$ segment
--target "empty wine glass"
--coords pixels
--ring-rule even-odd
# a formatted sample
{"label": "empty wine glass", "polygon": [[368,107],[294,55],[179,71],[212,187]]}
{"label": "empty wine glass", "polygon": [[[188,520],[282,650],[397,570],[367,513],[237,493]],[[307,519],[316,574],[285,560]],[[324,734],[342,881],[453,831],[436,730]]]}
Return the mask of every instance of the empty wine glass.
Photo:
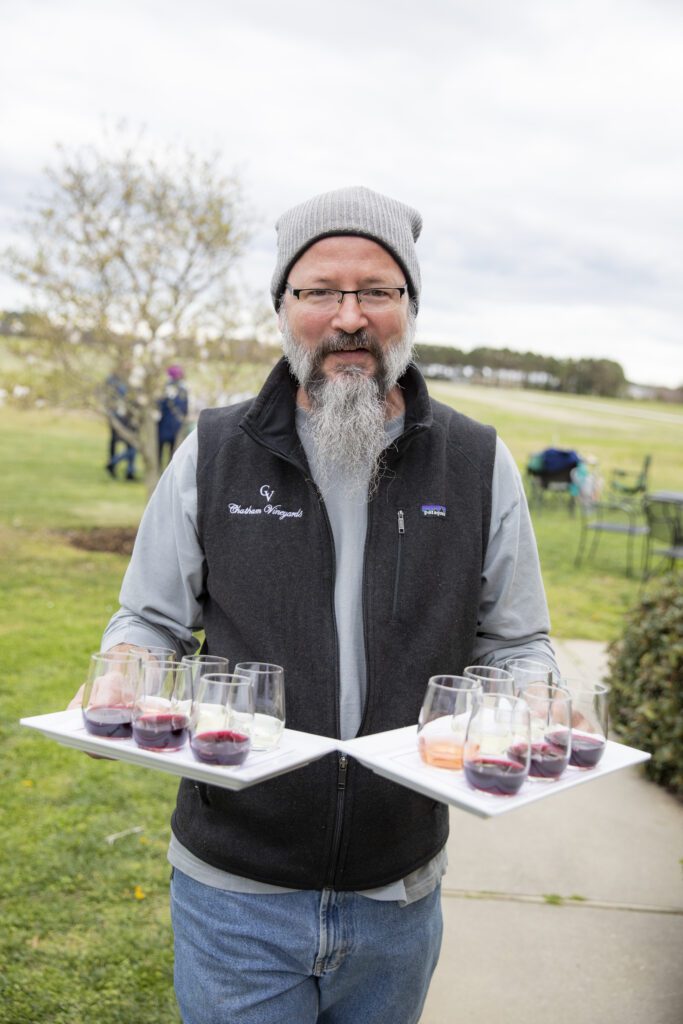
{"label": "empty wine glass", "polygon": [[461,769],[463,765],[463,750],[466,727],[475,697],[481,693],[481,685],[477,680],[463,676],[449,675],[439,675],[430,677],[418,720],[418,750],[423,761],[428,765],[449,769]]}
{"label": "empty wine glass", "polygon": [[214,673],[204,675],[199,679],[193,699],[190,726],[190,743],[194,759],[205,763],[220,765],[241,765],[249,754],[254,721],[254,697],[252,684],[248,678],[236,674]]}
{"label": "empty wine glass", "polygon": [[474,705],[467,729],[463,757],[465,777],[472,787],[485,792],[502,796],[511,796],[517,794],[529,773],[531,740],[530,711],[525,701],[503,694],[482,694]]}
{"label": "empty wine glass", "polygon": [[192,702],[192,678],[189,666],[175,661],[160,661],[149,659],[141,664],[132,717],[132,733],[136,744],[144,749],[158,751],[174,751],[182,747],[187,738]]}
{"label": "empty wine glass", "polygon": [[480,682],[483,693],[507,693],[510,697],[514,695],[513,675],[504,668],[496,666],[473,665],[465,668],[463,673],[465,677],[474,679]]}
{"label": "empty wine glass", "polygon": [[85,729],[93,735],[115,739],[131,737],[132,710],[140,663],[136,653],[109,651],[91,655],[87,679],[82,692],[82,711]]}
{"label": "empty wine glass", "polygon": [[608,732],[608,698],[609,688],[606,684],[585,682],[580,680],[563,679],[562,684],[571,692],[572,702],[572,731],[570,765],[582,769],[590,769],[595,767],[601,759],[605,750]]}
{"label": "empty wine glass", "polygon": [[275,748],[280,741],[285,725],[285,709],[284,670],[282,666],[260,662],[239,662],[235,667],[235,674],[244,676],[251,681],[254,694],[254,724],[252,736],[252,750],[269,750]]}
{"label": "empty wine glass", "polygon": [[514,658],[508,660],[505,665],[506,670],[511,673],[513,680],[514,694],[521,696],[526,686],[537,682],[544,683],[559,684],[560,680],[556,671],[549,665],[543,661],[530,658]]}
{"label": "empty wine glass", "polygon": [[523,698],[529,707],[531,718],[531,753],[529,774],[530,778],[547,780],[557,780],[568,766],[571,748],[572,701],[569,692],[564,688],[548,683],[535,682],[527,685],[523,691]]}

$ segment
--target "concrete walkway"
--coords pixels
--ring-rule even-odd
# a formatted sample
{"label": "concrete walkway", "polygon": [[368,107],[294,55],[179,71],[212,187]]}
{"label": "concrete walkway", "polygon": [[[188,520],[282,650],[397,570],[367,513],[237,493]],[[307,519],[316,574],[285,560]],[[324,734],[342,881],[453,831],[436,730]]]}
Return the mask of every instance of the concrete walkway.
{"label": "concrete walkway", "polygon": [[[644,777],[639,767],[620,772],[497,819],[482,819],[452,808],[448,871],[443,884],[444,939],[441,956],[420,1024],[497,1024],[504,1021],[544,1024],[683,1024],[683,805]],[[606,664],[604,646],[585,641],[554,642],[564,675],[602,679]]]}

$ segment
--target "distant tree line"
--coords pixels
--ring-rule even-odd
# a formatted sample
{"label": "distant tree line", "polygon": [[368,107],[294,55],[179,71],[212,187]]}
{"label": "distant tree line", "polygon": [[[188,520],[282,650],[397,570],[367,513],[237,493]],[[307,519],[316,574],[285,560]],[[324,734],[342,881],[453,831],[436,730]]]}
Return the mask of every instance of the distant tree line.
{"label": "distant tree line", "polygon": [[520,352],[505,348],[479,347],[467,352],[456,347],[433,344],[417,344],[416,349],[418,362],[427,376],[454,379],[485,379],[489,381],[570,393],[616,397],[626,393],[627,383],[623,369],[619,363],[608,359],[560,359],[531,352]]}

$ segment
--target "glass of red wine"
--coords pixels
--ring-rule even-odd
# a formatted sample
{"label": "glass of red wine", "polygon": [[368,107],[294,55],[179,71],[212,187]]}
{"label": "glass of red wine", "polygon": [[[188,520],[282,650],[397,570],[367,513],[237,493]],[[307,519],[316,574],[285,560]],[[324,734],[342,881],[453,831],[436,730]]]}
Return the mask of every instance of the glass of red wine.
{"label": "glass of red wine", "polygon": [[275,664],[260,662],[241,662],[235,665],[235,673],[246,677],[251,681],[254,694],[254,724],[252,734],[252,750],[270,750],[275,748],[280,741],[285,725],[284,667]]}
{"label": "glass of red wine", "polygon": [[483,693],[506,693],[510,696],[514,696],[514,687],[512,674],[504,668],[496,666],[473,665],[465,668],[463,673],[465,677],[476,680],[481,686]]}
{"label": "glass of red wine", "polygon": [[135,700],[132,712],[132,735],[137,745],[144,749],[159,752],[171,752],[179,750],[187,740],[192,702],[192,674],[189,666],[175,661],[163,661],[152,658],[141,663]]}
{"label": "glass of red wine", "polygon": [[531,749],[529,777],[536,780],[556,781],[566,769],[569,762],[571,747],[572,700],[569,692],[564,688],[545,682],[532,682],[525,687],[522,695],[529,708],[531,719]]}
{"label": "glass of red wine", "polygon": [[423,762],[434,767],[456,770],[463,768],[463,751],[466,728],[475,697],[481,693],[481,685],[476,679],[456,675],[439,675],[430,677],[418,720],[418,751]]}
{"label": "glass of red wine", "polygon": [[254,693],[252,684],[248,677],[234,673],[208,673],[200,678],[193,700],[190,724],[190,746],[195,759],[206,764],[236,766],[244,762],[250,750],[254,725]]}
{"label": "glass of red wine", "polygon": [[82,711],[84,724],[87,731],[95,736],[116,739],[130,738],[132,729],[132,711],[140,664],[138,653],[110,651],[93,654],[90,659],[88,674],[82,696]]}
{"label": "glass of red wine", "polygon": [[563,685],[570,691],[572,699],[572,732],[570,766],[581,769],[592,769],[599,763],[605,751],[608,732],[608,699],[609,687],[605,684],[563,679]]}
{"label": "glass of red wine", "polygon": [[549,665],[543,661],[530,658],[514,658],[508,660],[505,665],[506,670],[512,674],[514,693],[519,696],[527,686],[534,683],[549,683],[560,686],[560,679],[558,673]]}
{"label": "glass of red wine", "polygon": [[512,796],[518,793],[529,773],[531,746],[531,720],[529,708],[524,700],[499,693],[479,695],[474,705],[467,728],[463,757],[464,771],[467,782],[475,789],[498,796]]}

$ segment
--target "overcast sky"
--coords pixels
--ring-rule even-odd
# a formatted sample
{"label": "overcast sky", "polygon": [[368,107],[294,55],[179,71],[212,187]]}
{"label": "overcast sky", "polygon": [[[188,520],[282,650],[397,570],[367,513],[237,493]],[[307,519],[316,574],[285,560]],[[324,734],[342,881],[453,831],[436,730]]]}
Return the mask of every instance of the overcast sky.
{"label": "overcast sky", "polygon": [[[466,349],[481,345],[506,346],[561,356],[613,357],[637,383],[683,384],[683,2],[677,0],[349,0],[335,4],[305,0],[194,1],[0,0],[3,57],[0,63],[0,245],[8,241],[58,142],[72,146],[102,139],[102,119],[145,126],[150,140],[221,153],[226,170],[238,169],[259,223],[242,270],[247,283],[265,296],[274,263],[274,222],[281,211],[317,192],[359,183],[404,200],[422,211],[425,226],[417,248],[424,278],[418,340],[451,342]],[[5,276],[0,279],[0,306],[20,304],[17,287]]]}

